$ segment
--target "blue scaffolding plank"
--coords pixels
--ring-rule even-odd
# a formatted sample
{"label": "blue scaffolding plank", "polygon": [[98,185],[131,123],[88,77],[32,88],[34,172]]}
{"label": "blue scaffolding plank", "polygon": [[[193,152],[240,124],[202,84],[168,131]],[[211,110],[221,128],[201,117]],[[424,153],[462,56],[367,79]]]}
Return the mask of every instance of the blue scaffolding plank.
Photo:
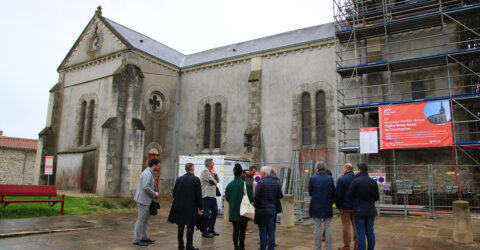
{"label": "blue scaffolding plank", "polygon": [[475,48],[470,48],[452,51],[443,52],[432,54],[420,56],[405,58],[396,59],[388,61],[380,61],[369,63],[355,65],[349,66],[338,67],[337,71],[342,77],[347,78],[353,76],[356,68],[357,74],[363,74],[368,73],[386,71],[390,66],[390,70],[395,71],[405,70],[417,68],[423,68],[433,66],[442,65],[446,63],[446,56],[456,56],[463,57],[474,56],[480,53],[480,46]]}
{"label": "blue scaffolding plank", "polygon": [[[424,102],[428,101],[443,100],[450,99],[450,96],[441,96],[439,97],[433,97],[429,98],[415,99],[396,101],[375,102],[355,105],[349,105],[338,107],[339,111],[345,114],[353,114],[355,109],[363,109],[366,111],[373,110],[379,106],[388,105],[402,104],[411,103]],[[470,98],[480,98],[480,93],[468,93],[465,94],[452,95],[452,99],[456,99],[458,100]]]}

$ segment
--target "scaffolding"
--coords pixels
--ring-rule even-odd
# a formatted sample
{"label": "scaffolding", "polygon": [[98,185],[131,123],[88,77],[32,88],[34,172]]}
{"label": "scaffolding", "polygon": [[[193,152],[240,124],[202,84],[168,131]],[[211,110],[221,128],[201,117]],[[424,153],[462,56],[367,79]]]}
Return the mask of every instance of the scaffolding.
{"label": "scaffolding", "polygon": [[[415,149],[416,152],[443,152],[454,151],[454,164],[463,163],[475,167],[480,166],[480,155],[477,149],[462,146],[480,146],[480,0],[333,0],[334,20],[336,40],[335,46],[337,77],[338,136],[339,164],[349,161],[358,162],[369,162],[371,156],[360,154],[359,127],[378,127],[378,107],[386,105],[432,101],[433,100],[448,100],[451,108],[453,147],[448,149],[442,148]],[[383,150],[382,154],[389,154],[389,163],[392,169],[393,189],[397,188],[398,165],[405,164],[398,154],[407,150],[391,149]]]}

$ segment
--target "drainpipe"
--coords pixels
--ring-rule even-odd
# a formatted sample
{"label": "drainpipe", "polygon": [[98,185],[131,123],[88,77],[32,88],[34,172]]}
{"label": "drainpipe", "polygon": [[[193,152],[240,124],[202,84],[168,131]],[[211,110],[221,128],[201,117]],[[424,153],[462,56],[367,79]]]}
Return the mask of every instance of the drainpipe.
{"label": "drainpipe", "polygon": [[23,163],[22,176],[21,184],[23,184],[24,178],[24,174],[26,163],[27,154],[27,150],[24,150],[24,159]]}
{"label": "drainpipe", "polygon": [[175,181],[177,177],[179,167],[178,164],[177,158],[178,136],[179,116],[180,101],[181,87],[181,73],[182,75],[181,69],[179,69],[177,85],[176,105],[175,120],[175,128],[174,149],[173,160],[174,164],[173,179]]}

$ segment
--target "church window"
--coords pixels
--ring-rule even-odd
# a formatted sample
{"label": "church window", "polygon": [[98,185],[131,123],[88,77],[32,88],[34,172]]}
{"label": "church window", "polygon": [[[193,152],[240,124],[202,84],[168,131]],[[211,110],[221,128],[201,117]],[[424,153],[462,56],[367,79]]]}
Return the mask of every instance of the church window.
{"label": "church window", "polygon": [[210,124],[211,112],[211,108],[210,104],[206,104],[205,107],[204,127],[203,148],[209,148],[210,146]]}
{"label": "church window", "polygon": [[79,123],[80,127],[78,137],[78,146],[82,146],[84,141],[84,137],[85,125],[87,110],[87,102],[85,101],[83,101],[81,107],[80,119]]}
{"label": "church window", "polygon": [[301,108],[302,112],[302,144],[305,145],[311,145],[311,117],[311,113],[310,94],[306,92],[304,93],[303,93],[301,98],[302,100],[302,104]]}
{"label": "church window", "polygon": [[216,96],[203,98],[199,103],[197,107],[197,135],[196,152],[204,154],[224,154],[226,151],[226,141],[224,140],[227,126],[226,122],[227,110],[227,99],[223,96],[218,95]]}
{"label": "church window", "polygon": [[424,82],[422,81],[415,81],[411,83],[412,87],[412,99],[421,99],[425,98],[425,93]]}
{"label": "church window", "polygon": [[89,104],[88,125],[87,127],[86,140],[86,145],[91,145],[92,135],[93,126],[95,103],[92,99]]}
{"label": "church window", "polygon": [[149,103],[152,111],[156,111],[160,109],[160,105],[161,105],[160,99],[157,94],[152,94],[152,96],[149,100]]}
{"label": "church window", "polygon": [[215,106],[215,118],[214,137],[214,147],[216,148],[220,148],[221,136],[221,117],[222,107],[220,103],[216,103]]}
{"label": "church window", "polygon": [[316,95],[316,100],[315,98],[316,106],[316,127],[317,145],[321,144],[325,144],[327,143],[326,130],[327,129],[326,122],[326,114],[325,97],[325,93],[322,91],[318,91]]}

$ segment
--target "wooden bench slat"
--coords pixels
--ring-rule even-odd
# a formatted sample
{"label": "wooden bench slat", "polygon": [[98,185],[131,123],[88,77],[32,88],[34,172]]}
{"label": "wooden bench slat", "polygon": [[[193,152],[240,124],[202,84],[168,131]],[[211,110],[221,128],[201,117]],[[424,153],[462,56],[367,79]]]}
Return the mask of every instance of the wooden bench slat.
{"label": "wooden bench slat", "polygon": [[[61,203],[61,214],[63,215],[64,211],[65,195],[62,195],[62,199],[56,198],[57,195],[56,186],[42,185],[22,185],[4,184],[0,184],[0,206],[4,208],[11,203],[20,203],[43,202],[48,202],[48,206],[52,206],[59,202]],[[39,199],[6,199],[5,200],[6,196],[30,196],[39,197],[44,196],[49,198]]]}
{"label": "wooden bench slat", "polygon": [[22,185],[4,184],[0,184],[0,196],[57,196],[56,186],[44,185]]}
{"label": "wooden bench slat", "polygon": [[34,202],[60,202],[64,200],[60,199],[10,199],[8,200],[1,200],[4,202],[11,203],[15,203],[15,202],[19,203]]}

